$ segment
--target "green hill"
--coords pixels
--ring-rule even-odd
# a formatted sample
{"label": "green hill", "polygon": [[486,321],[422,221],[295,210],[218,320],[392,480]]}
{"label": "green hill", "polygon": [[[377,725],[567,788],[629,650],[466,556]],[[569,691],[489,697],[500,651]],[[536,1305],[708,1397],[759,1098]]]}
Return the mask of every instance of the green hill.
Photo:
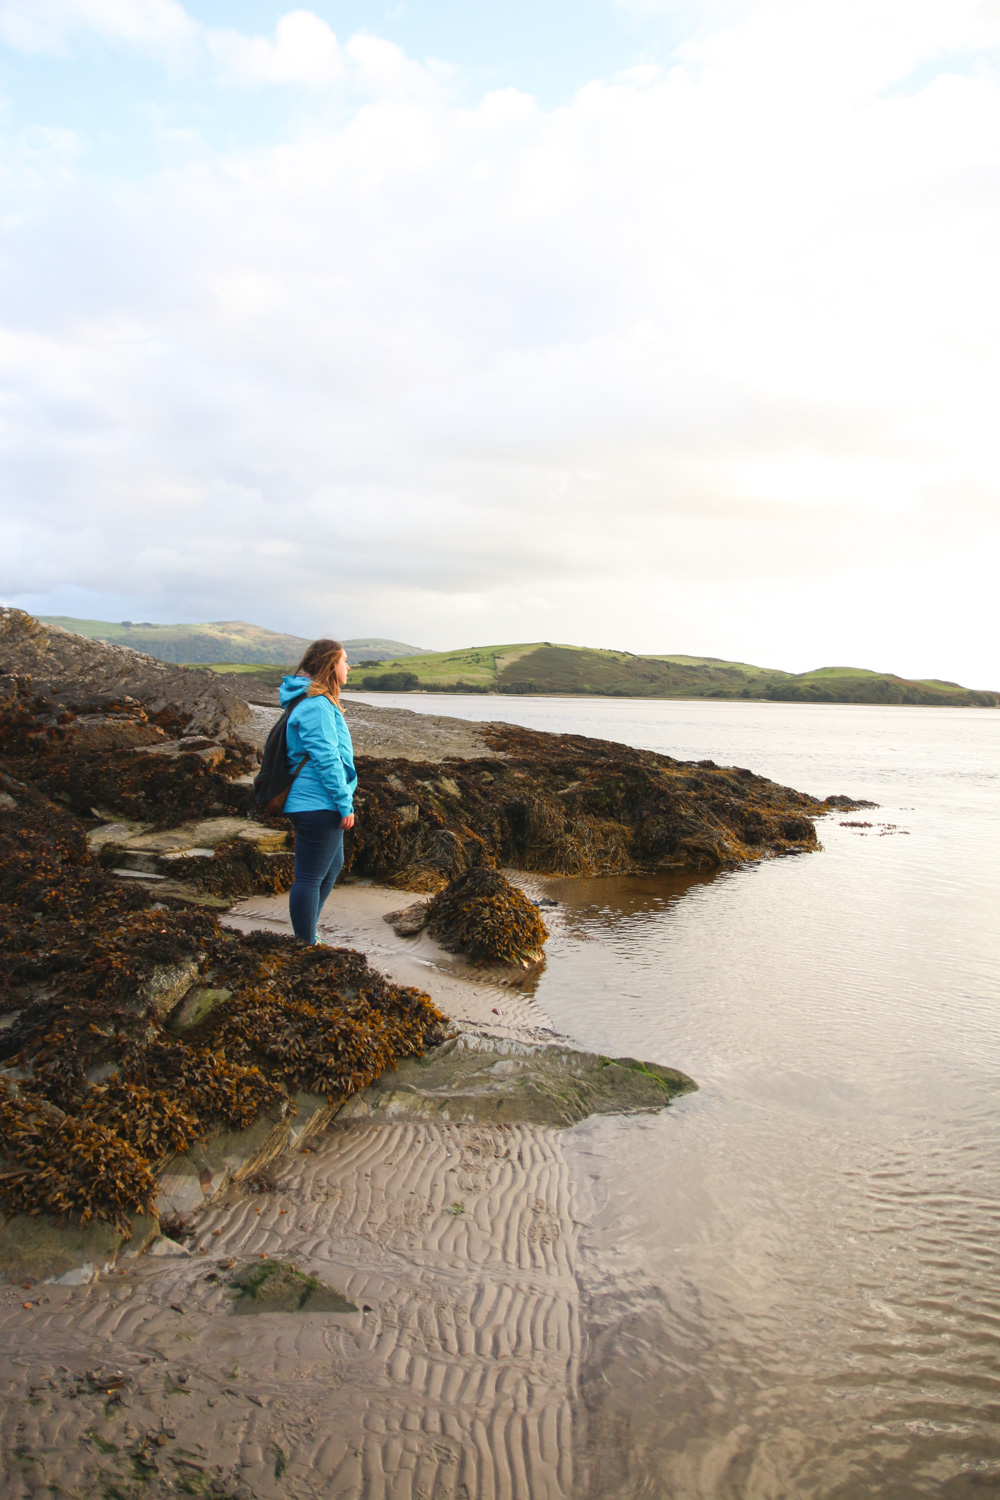
{"label": "green hill", "polygon": [[471,648],[457,651],[411,655],[382,662],[377,668],[355,673],[350,685],[356,690],[407,690],[620,696],[625,697],[748,699],[779,701],[1000,707],[1000,693],[965,689],[957,684],[934,680],[911,680],[863,669],[831,667],[800,674],[714,658],[679,655],[636,655],[623,651],[582,648],[544,642]]}
{"label": "green hill", "polygon": [[[478,647],[433,654],[388,638],[357,638],[344,641],[354,672],[350,685],[356,690],[423,691],[676,698],[758,699],[776,701],[1000,707],[1000,692],[970,690],[950,681],[912,680],[859,668],[827,667],[801,674],[715,658],[675,654],[637,655],[628,652],[577,647],[546,642]],[[297,662],[310,641],[237,620],[185,625],[103,621],[41,616],[41,622],[93,639],[129,646],[168,662],[212,667],[216,671],[254,674],[258,687],[275,685],[284,668]]]}
{"label": "green hill", "polygon": [[[194,665],[264,664],[285,666],[296,663],[310,643],[309,639],[273,631],[242,621],[222,621],[199,624],[157,624],[150,622],[113,622],[57,616],[49,617],[39,616],[40,621],[88,638],[128,646],[167,662]],[[364,638],[344,641],[351,663],[402,657],[415,653],[420,649],[388,638]]]}

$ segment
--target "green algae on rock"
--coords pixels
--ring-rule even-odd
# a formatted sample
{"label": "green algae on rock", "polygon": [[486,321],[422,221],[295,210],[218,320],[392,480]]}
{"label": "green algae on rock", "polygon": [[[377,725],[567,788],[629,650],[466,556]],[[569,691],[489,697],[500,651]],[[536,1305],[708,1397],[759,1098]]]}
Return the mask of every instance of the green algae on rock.
{"label": "green algae on rock", "polygon": [[337,1120],[417,1118],[459,1123],[527,1124],[566,1127],[595,1114],[631,1113],[663,1109],[675,1098],[698,1089],[693,1080],[677,1070],[629,1058],[610,1058],[553,1044],[521,1043],[464,1031],[418,1059],[403,1062],[390,1077],[384,1075],[343,1107]]}
{"label": "green algae on rock", "polygon": [[318,1278],[304,1273],[290,1263],[276,1259],[254,1261],[232,1274],[227,1285],[235,1292],[234,1311],[238,1314],[290,1313],[358,1313],[358,1307],[344,1295],[323,1285]]}
{"label": "green algae on rock", "polygon": [[127,1243],[127,1255],[133,1256],[146,1250],[160,1235],[160,1227],[155,1215],[129,1215],[124,1234],[105,1220],[93,1218],[86,1222],[51,1213],[13,1214],[0,1227],[0,1284],[33,1281],[56,1281],[71,1285],[86,1283],[110,1269]]}

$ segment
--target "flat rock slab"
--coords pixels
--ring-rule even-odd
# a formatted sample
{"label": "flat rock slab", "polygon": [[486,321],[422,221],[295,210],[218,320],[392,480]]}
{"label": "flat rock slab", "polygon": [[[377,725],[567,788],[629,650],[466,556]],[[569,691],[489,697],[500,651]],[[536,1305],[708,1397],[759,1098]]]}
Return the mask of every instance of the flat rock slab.
{"label": "flat rock slab", "polygon": [[[399,758],[438,763],[451,759],[488,759],[497,757],[481,732],[482,726],[475,722],[395,707],[372,705],[346,693],[341,703],[351,732],[356,756],[393,759]],[[262,747],[269,731],[280,715],[276,689],[262,689],[246,677],[240,677],[238,685],[233,677],[225,679],[239,692],[253,694],[255,701],[251,708],[253,723],[240,729],[240,738]]]}
{"label": "flat rock slab", "polygon": [[[124,844],[148,831],[149,824],[119,819],[114,821],[103,823],[87,833],[87,843],[92,853],[107,844]],[[95,808],[95,815],[100,815]]]}
{"label": "flat rock slab", "polygon": [[374,706],[345,694],[343,705],[357,755],[379,758],[401,758],[440,763],[450,758],[473,759],[494,758],[495,754],[485,739],[480,724],[446,716],[422,713],[397,707]]}
{"label": "flat rock slab", "polygon": [[263,850],[284,849],[287,844],[287,831],[283,828],[271,828],[246,818],[231,816],[188,822],[171,829],[140,834],[125,841],[129,849],[165,853],[217,847],[221,843],[234,839],[250,840]]}
{"label": "flat rock slab", "polygon": [[157,899],[169,898],[220,911],[228,910],[231,904],[231,899],[216,896],[190,884],[139,871],[115,868],[110,871],[117,878],[145,883]]}
{"label": "flat rock slab", "polygon": [[338,1118],[342,1121],[352,1118],[437,1120],[454,1123],[495,1123],[527,1125],[570,1126],[594,1114],[630,1113],[664,1108],[673,1098],[697,1089],[695,1082],[677,1070],[628,1058],[612,1058],[553,1045],[520,1043],[464,1031],[420,1059],[408,1059],[343,1105]]}

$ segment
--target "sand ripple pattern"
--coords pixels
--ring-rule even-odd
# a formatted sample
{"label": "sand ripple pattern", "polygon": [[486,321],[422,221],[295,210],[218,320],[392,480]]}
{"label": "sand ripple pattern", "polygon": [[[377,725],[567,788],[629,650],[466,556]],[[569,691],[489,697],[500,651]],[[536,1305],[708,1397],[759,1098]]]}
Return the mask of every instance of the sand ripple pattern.
{"label": "sand ripple pattern", "polygon": [[[522,1128],[353,1123],[332,1129],[313,1153],[288,1157],[273,1170],[274,1191],[214,1208],[199,1221],[199,1253],[190,1259],[135,1260],[130,1271],[85,1287],[35,1289],[49,1301],[25,1311],[19,1288],[0,1305],[4,1392],[2,1493],[12,1498],[40,1494],[55,1483],[64,1494],[174,1495],[181,1478],[197,1493],[388,1500],[557,1500],[572,1493],[572,1415],[580,1348],[574,1222],[567,1171],[556,1132]],[[282,1255],[341,1290],[365,1310],[354,1314],[235,1316],[217,1280],[220,1261]],[[87,1390],[84,1372],[117,1367],[131,1380],[118,1402]],[[143,1451],[154,1467],[139,1483],[134,1452],[157,1429],[175,1436]]]}

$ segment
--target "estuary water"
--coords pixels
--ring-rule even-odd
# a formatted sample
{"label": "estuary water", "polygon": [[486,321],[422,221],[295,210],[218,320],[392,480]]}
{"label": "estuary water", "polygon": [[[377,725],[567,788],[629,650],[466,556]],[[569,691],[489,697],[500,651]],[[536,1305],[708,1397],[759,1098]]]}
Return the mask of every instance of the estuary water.
{"label": "estuary water", "polygon": [[366,702],[609,738],[676,756],[744,766],[820,797],[842,792],[878,802],[874,811],[832,814],[819,823],[823,850],[710,878],[547,880],[552,935],[535,997],[558,1029],[588,1048],[656,1060],[688,1071],[701,1090],[656,1117],[591,1119],[563,1137],[579,1193],[585,1345],[576,1440],[579,1495],[637,1497],[976,1497],[1000,1492],[1000,714],[986,710],[374,694]]}

